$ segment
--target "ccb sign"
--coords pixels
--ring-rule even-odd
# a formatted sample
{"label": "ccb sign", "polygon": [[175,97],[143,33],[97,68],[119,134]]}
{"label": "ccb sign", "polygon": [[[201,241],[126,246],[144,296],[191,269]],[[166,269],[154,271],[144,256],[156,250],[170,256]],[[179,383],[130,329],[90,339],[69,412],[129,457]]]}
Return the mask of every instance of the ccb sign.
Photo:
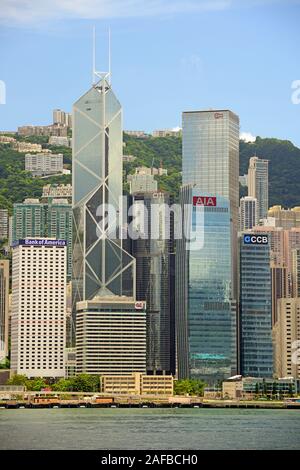
{"label": "ccb sign", "polygon": [[244,237],[244,244],[253,245],[267,245],[268,243],[268,235],[261,235],[245,234]]}

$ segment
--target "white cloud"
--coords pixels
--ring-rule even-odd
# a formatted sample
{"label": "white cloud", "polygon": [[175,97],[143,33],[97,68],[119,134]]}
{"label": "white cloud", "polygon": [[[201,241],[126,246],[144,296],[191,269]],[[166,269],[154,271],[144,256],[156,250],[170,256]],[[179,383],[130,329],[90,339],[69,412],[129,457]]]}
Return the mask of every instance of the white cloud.
{"label": "white cloud", "polygon": [[171,14],[185,12],[192,12],[210,10],[221,10],[229,8],[233,0],[128,0],[0,0],[0,21],[9,24],[20,24],[33,23],[37,21],[56,19],[99,19],[123,17],[135,17],[154,16],[162,14]]}
{"label": "white cloud", "polygon": [[255,142],[256,138],[257,137],[253,135],[249,132],[241,132],[240,135],[240,139],[245,141],[246,142]]}

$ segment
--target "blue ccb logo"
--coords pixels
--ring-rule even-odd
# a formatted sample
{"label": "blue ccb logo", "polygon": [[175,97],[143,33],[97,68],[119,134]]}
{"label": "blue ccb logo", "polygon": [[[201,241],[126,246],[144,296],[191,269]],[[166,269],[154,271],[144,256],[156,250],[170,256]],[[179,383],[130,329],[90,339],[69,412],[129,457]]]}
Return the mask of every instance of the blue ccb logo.
{"label": "blue ccb logo", "polygon": [[250,244],[259,245],[257,244],[267,245],[268,243],[268,235],[252,235],[246,234],[248,235],[244,235],[244,244]]}

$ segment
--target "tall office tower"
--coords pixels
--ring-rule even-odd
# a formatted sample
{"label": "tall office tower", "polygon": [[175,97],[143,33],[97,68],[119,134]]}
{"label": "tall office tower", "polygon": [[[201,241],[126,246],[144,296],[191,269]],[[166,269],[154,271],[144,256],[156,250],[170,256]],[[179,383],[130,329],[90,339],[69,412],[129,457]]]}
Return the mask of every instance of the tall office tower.
{"label": "tall office tower", "polygon": [[66,290],[67,256],[66,241],[47,238],[37,238],[33,239],[27,238],[17,242],[13,250],[12,285],[11,351],[11,368],[14,373],[25,375],[29,377],[49,377],[53,378],[64,377],[65,372],[64,353],[66,338]]}
{"label": "tall office tower", "polygon": [[272,326],[276,323],[278,316],[278,299],[290,297],[290,288],[289,290],[290,282],[288,270],[286,266],[279,266],[272,262],[271,263],[271,268],[272,290]]}
{"label": "tall office tower", "polygon": [[132,240],[132,253],[136,260],[136,298],[140,301],[146,300],[147,306],[147,372],[152,373],[166,373],[175,372],[174,355],[175,346],[174,341],[174,306],[172,300],[174,293],[174,273],[172,269],[172,259],[174,255],[173,217],[170,211],[171,201],[168,193],[158,192],[143,192],[132,195],[134,219],[133,224],[138,236]]}
{"label": "tall office tower", "polygon": [[282,227],[285,231],[293,228],[300,228],[300,207],[295,207],[291,209],[285,209],[279,205],[273,206],[269,209],[268,214],[268,218],[273,220],[275,227]]}
{"label": "tall office tower", "polygon": [[[209,385],[236,373],[236,306],[231,296],[231,233],[230,204],[227,198],[216,196],[201,192],[200,188],[189,186],[184,186],[181,193],[181,200],[183,216],[182,221],[182,231],[186,237],[177,240],[176,263],[176,287],[175,291],[176,309],[176,329],[178,378],[190,377],[204,379]],[[195,240],[188,243],[189,238]]]}
{"label": "tall office tower", "polygon": [[292,250],[292,296],[300,298],[300,248]]}
{"label": "tall office tower", "polygon": [[0,209],[0,240],[3,240],[8,239],[9,222],[8,211],[7,209]]}
{"label": "tall office tower", "polygon": [[288,299],[279,299],[278,304],[278,319],[273,329],[274,353],[274,372],[277,377],[287,377],[291,376],[295,378],[300,378],[300,359],[299,355],[300,329],[300,298],[292,298]]}
{"label": "tall office tower", "polygon": [[240,231],[246,231],[257,225],[257,199],[253,197],[249,196],[247,196],[240,199]]}
{"label": "tall office tower", "polygon": [[121,230],[122,226],[122,155],[123,151],[122,138],[122,108],[111,88],[108,74],[104,73],[96,75],[101,77],[73,106],[73,243],[73,280],[72,284],[73,298],[73,325],[76,326],[76,308],[77,302],[110,296],[125,296],[135,299],[135,259],[122,248]]}
{"label": "tall office tower", "polygon": [[8,317],[9,303],[9,260],[0,260],[0,363],[8,354],[8,339],[9,321]]}
{"label": "tall office tower", "polygon": [[135,372],[145,373],[146,369],[146,306],[144,302],[138,302],[124,296],[109,296],[96,297],[94,300],[82,301],[77,304],[76,347],[76,372],[99,375],[125,375]]}
{"label": "tall office tower", "polygon": [[248,178],[248,195],[253,197],[257,199],[258,208],[257,213],[258,220],[266,218],[268,213],[268,164],[268,160],[264,160],[255,156],[249,159]]}
{"label": "tall office tower", "polygon": [[230,212],[232,224],[232,237],[231,241],[232,259],[232,296],[237,300],[238,292],[238,261],[237,238],[239,219],[239,116],[228,110],[215,110],[211,111],[183,112],[183,128],[182,132],[183,143],[182,179],[183,185],[194,184],[200,190],[200,194],[210,194],[227,198],[230,202]]}
{"label": "tall office tower", "polygon": [[25,199],[24,203],[20,203],[14,204],[12,227],[12,242],[29,237],[39,237],[63,239],[67,239],[67,251],[68,263],[67,278],[71,281],[72,273],[72,207],[68,199],[53,199],[48,203],[40,203],[39,199]]}
{"label": "tall office tower", "polygon": [[267,234],[257,233],[255,234],[243,234],[240,241],[240,349],[240,366],[241,374],[245,376],[260,377],[272,377],[273,369],[272,328],[272,307],[271,303],[272,299],[271,282],[270,257],[270,249]]}

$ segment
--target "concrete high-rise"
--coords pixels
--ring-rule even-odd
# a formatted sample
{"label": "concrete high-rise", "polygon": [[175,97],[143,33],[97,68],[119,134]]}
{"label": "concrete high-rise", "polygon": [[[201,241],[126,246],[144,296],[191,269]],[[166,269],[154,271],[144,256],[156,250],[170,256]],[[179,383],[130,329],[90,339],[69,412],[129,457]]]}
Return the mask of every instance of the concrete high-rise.
{"label": "concrete high-rise", "polygon": [[247,234],[242,234],[240,242],[240,371],[242,375],[254,377],[272,377],[273,369],[272,328],[272,299],[271,280],[270,257],[270,250],[268,234],[264,233],[249,233]]}
{"label": "concrete high-rise", "polygon": [[255,226],[257,225],[257,199],[250,196],[247,196],[240,199],[240,231],[247,231],[251,229]]}
{"label": "concrete high-rise", "polygon": [[[176,335],[178,378],[184,378],[190,377],[203,379],[211,385],[236,373],[236,305],[232,297],[232,284],[231,229],[230,204],[227,198],[202,193],[200,188],[189,186],[183,186],[181,194],[181,199],[183,216],[182,223],[182,232],[185,226],[185,237],[177,240],[176,257],[176,287],[175,291],[176,315]],[[193,237],[195,241],[187,242]]]}
{"label": "concrete high-rise", "polygon": [[4,240],[8,239],[9,223],[8,209],[0,209],[0,240]]}
{"label": "concrete high-rise", "polygon": [[300,298],[300,248],[292,250],[292,296]]}
{"label": "concrete high-rise", "polygon": [[77,303],[76,346],[76,372],[99,375],[125,375],[135,372],[145,373],[146,369],[146,304],[142,302],[137,302],[130,298],[119,296],[109,296],[105,297],[98,297],[93,300],[84,301]]}
{"label": "concrete high-rise", "polygon": [[37,238],[33,239],[27,238],[17,242],[13,249],[12,282],[12,307],[11,330],[11,370],[17,374],[23,374],[29,377],[46,377],[55,378],[64,377],[65,371],[65,362],[64,355],[66,343],[66,323],[67,255],[66,240],[62,240]]}
{"label": "concrete high-rise", "polygon": [[274,372],[277,377],[289,377],[300,378],[300,358],[298,353],[300,341],[300,298],[291,298],[287,299],[278,299],[278,318],[273,329],[274,351]]}
{"label": "concrete high-rise", "polygon": [[67,199],[60,198],[51,200],[47,203],[41,203],[39,199],[27,199],[22,203],[14,204],[12,224],[12,243],[16,242],[20,239],[31,237],[33,238],[38,237],[63,239],[67,240],[68,268],[67,277],[70,281],[72,274],[72,208]]}
{"label": "concrete high-rise", "polygon": [[281,227],[286,230],[293,228],[300,228],[300,207],[295,207],[291,209],[285,209],[279,205],[273,206],[268,210],[268,218],[274,220],[274,225],[277,227]]}
{"label": "concrete high-rise", "polygon": [[174,249],[173,226],[173,215],[170,209],[172,202],[168,193],[160,192],[139,192],[132,195],[133,211],[136,215],[134,222],[137,236],[132,241],[132,253],[136,260],[136,298],[141,301],[146,300],[147,306],[147,371],[151,373],[163,373],[175,372],[175,342],[174,319],[174,303],[172,297],[174,293]]}
{"label": "concrete high-rise", "polygon": [[9,260],[0,260],[0,363],[8,354],[8,340],[9,320],[8,316],[9,314],[8,309],[9,311]]}
{"label": "concrete high-rise", "polygon": [[268,160],[264,160],[255,156],[249,159],[248,178],[248,195],[257,199],[257,216],[259,220],[266,218],[268,213],[269,196],[268,181]]}

